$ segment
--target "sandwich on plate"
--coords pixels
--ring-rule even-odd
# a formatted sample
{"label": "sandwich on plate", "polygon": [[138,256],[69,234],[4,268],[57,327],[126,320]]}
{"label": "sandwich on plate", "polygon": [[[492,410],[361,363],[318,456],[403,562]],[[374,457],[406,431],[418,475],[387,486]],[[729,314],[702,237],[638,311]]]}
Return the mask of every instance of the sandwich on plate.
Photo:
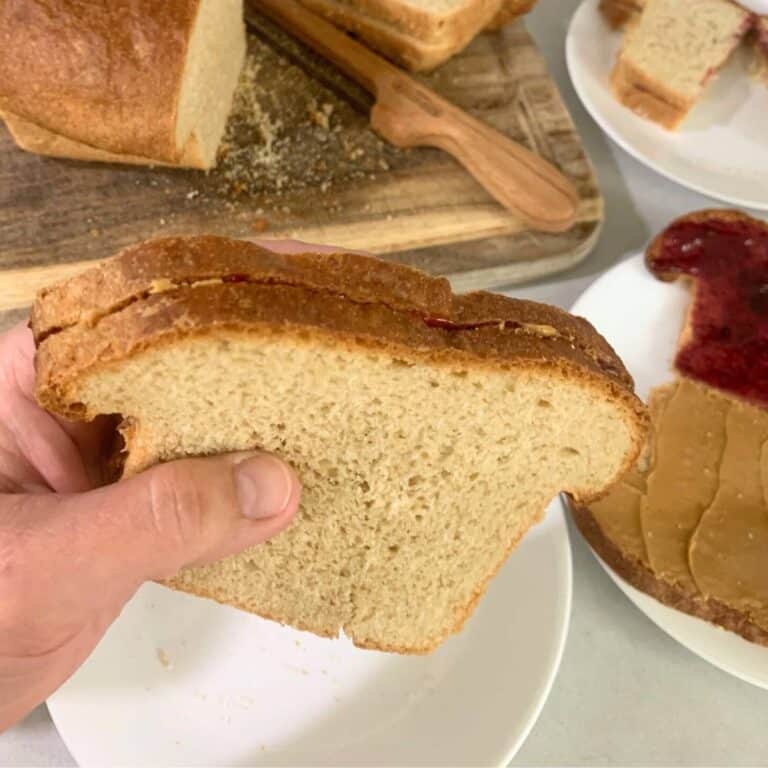
{"label": "sandwich on plate", "polygon": [[561,490],[584,504],[603,495],[634,463],[645,440],[646,413],[619,358],[589,323],[555,308],[483,292],[454,296],[447,280],[361,255],[279,255],[247,242],[205,236],[151,241],[129,248],[110,261],[40,292],[30,320],[36,341],[37,396],[43,407],[66,418],[91,420],[100,414],[119,414],[124,445],[119,464],[122,477],[176,458],[259,448],[281,454],[295,469],[304,487],[301,508],[292,526],[266,544],[213,565],[183,571],[169,582],[170,587],[214,599],[326,637],[345,632],[358,646],[407,653],[428,653],[464,625],[496,571]]}

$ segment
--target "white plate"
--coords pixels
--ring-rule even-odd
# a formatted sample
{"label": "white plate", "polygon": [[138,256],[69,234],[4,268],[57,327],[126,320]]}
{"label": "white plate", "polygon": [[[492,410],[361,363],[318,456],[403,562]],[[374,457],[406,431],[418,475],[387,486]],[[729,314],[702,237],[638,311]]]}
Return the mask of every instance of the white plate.
{"label": "white plate", "polygon": [[567,631],[571,599],[571,556],[562,505],[558,499],[549,507],[545,520],[531,531],[498,574],[464,630],[428,657],[405,657],[356,649],[346,640],[321,639],[206,600],[186,596],[155,585],[145,585],[126,608],[87,662],[48,702],[54,723],[80,766],[433,765],[504,765],[520,747],[541,711],[559,665]]}
{"label": "white plate", "polygon": [[751,52],[745,48],[736,53],[707,89],[701,101],[689,115],[678,131],[670,132],[637,115],[617,102],[610,91],[609,80],[622,34],[611,30],[598,12],[598,0],[584,0],[572,18],[566,44],[567,63],[573,84],[586,109],[609,136],[634,157],[663,175],[693,190],[745,207],[768,209],[768,89],[747,74]]}
{"label": "white plate", "polygon": [[[672,366],[678,338],[690,297],[683,284],[658,282],[646,269],[642,255],[637,255],[607,272],[583,294],[572,308],[573,313],[585,317],[599,329],[623,360],[635,380],[639,395],[646,400],[650,389],[673,378]],[[747,642],[740,637],[701,620],[670,608],[632,587],[603,564],[610,576],[635,605],[662,629],[690,650],[721,669],[749,683],[768,688],[768,648]]]}

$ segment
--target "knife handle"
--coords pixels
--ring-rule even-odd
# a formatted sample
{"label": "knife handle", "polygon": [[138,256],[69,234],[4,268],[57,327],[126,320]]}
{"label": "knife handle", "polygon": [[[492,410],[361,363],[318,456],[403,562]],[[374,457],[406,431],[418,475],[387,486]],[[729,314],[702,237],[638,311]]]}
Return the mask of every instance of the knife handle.
{"label": "knife handle", "polygon": [[377,80],[377,99],[371,114],[371,126],[386,139],[399,147],[432,146],[448,152],[500,203],[532,227],[541,231],[559,232],[569,229],[575,222],[578,194],[570,181],[549,163],[499,132],[456,107],[410,78],[394,75]]}

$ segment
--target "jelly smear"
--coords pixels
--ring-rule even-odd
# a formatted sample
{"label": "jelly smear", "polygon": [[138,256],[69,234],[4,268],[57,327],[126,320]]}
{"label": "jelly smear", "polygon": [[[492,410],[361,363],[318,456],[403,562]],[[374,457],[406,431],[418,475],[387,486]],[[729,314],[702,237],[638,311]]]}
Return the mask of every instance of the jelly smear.
{"label": "jelly smear", "polygon": [[647,264],[653,273],[666,280],[683,274],[694,279],[693,305],[689,319],[689,330],[675,360],[676,368],[685,375],[768,408],[768,225],[746,217],[733,220],[714,216],[704,221],[696,222],[684,220],[669,227],[661,237],[661,244]]}

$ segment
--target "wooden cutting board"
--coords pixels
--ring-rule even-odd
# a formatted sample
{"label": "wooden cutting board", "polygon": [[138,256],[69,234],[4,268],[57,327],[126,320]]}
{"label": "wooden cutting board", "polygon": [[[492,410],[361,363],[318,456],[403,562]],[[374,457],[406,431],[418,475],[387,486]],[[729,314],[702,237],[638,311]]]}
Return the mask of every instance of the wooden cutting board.
{"label": "wooden cutting board", "polygon": [[0,327],[24,315],[38,287],[70,275],[136,241],[157,236],[208,232],[242,238],[287,237],[369,251],[451,278],[457,291],[507,285],[563,270],[582,260],[592,248],[600,229],[603,207],[596,180],[575,128],[541,56],[521,21],[499,32],[482,34],[467,50],[425,79],[437,92],[531,148],[561,168],[575,182],[581,197],[576,225],[564,234],[532,232],[499,205],[449,156],[431,149],[398,150],[382,142],[367,126],[371,97],[322,59],[258,15],[250,29],[249,56],[219,167],[212,172],[90,164],[35,156],[17,150],[4,127],[0,127]]}

